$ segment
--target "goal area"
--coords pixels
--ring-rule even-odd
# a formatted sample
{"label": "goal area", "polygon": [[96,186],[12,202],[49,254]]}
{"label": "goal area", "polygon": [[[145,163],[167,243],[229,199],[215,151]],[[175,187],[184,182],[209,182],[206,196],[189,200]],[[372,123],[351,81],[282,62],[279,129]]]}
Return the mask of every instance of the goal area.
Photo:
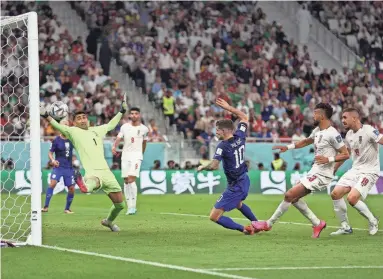
{"label": "goal area", "polygon": [[1,217],[1,240],[8,241],[16,245],[23,245],[27,244],[42,245],[41,202],[42,185],[41,178],[41,159],[40,150],[39,79],[38,20],[35,11],[17,16],[9,17],[0,17],[1,39],[1,109],[2,124],[0,132],[1,138]]}

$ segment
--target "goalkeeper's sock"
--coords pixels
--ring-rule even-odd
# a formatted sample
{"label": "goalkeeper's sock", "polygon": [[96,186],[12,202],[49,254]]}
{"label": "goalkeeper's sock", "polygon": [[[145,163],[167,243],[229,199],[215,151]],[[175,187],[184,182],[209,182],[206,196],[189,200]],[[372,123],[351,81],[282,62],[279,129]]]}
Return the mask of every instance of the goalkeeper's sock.
{"label": "goalkeeper's sock", "polygon": [[319,219],[311,210],[308,206],[306,202],[301,199],[294,203],[293,202],[293,206],[297,208],[313,225],[313,226],[317,226],[320,224],[320,220]]}
{"label": "goalkeeper's sock", "polygon": [[70,207],[72,203],[74,197],[74,193],[72,193],[68,192],[66,202],[65,210],[70,210]]}
{"label": "goalkeeper's sock", "polygon": [[225,216],[221,216],[216,223],[228,229],[234,230],[238,230],[238,231],[242,232],[244,231],[244,227],[241,225],[235,222],[230,218]]}
{"label": "goalkeeper's sock", "polygon": [[124,208],[125,206],[124,202],[120,202],[122,203],[114,203],[110,210],[109,214],[107,218],[107,219],[109,222],[113,222],[119,214]]}
{"label": "goalkeeper's sock", "polygon": [[130,192],[131,196],[130,201],[131,199],[131,204],[132,208],[136,208],[137,196],[137,186],[135,182],[131,182],[133,183],[130,183]]}
{"label": "goalkeeper's sock", "polygon": [[132,207],[131,202],[131,189],[130,184],[126,184],[125,182],[124,187],[124,192],[126,200],[126,202],[128,209]]}
{"label": "goalkeeper's sock", "polygon": [[251,221],[257,221],[257,219],[251,210],[246,204],[242,203],[242,204],[241,208],[238,209],[245,217]]}
{"label": "goalkeeper's sock", "polygon": [[49,204],[51,199],[53,195],[54,188],[48,187],[47,191],[46,192],[45,206],[43,207],[48,208],[49,206]]}

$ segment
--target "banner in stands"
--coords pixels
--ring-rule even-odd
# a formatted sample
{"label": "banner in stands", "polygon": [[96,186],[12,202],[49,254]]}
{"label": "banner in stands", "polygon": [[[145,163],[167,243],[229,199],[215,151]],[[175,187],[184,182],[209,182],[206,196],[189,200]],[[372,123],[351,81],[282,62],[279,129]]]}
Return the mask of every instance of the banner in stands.
{"label": "banner in stands", "polygon": [[[154,170],[150,171],[141,171],[140,177],[137,182],[141,193],[157,195],[162,194],[215,194],[222,193],[226,187],[226,178],[223,171],[205,172],[197,172],[193,170],[182,170],[178,171],[170,170]],[[287,171],[259,171],[251,170],[249,173],[251,184],[250,193],[267,194],[283,194],[295,184],[303,176],[307,174],[305,172]],[[1,173],[1,193],[8,191],[20,195],[29,195],[31,191],[31,187],[29,175],[29,171],[7,171],[3,170]],[[370,192],[370,194],[383,194],[383,170],[376,184]],[[50,182],[50,178],[51,170],[42,170],[42,178],[43,192],[45,192]],[[54,189],[54,194],[68,191],[61,180]],[[327,191],[329,194],[343,173],[338,173],[328,187]],[[120,184],[123,185],[120,170],[112,171]],[[77,186],[75,187],[79,191]]]}

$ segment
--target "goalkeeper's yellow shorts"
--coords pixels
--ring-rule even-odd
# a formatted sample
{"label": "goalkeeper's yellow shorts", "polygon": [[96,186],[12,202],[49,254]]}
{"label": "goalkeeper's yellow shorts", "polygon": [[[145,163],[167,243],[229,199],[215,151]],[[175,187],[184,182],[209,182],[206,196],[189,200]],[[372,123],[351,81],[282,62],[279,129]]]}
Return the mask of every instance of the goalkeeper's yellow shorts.
{"label": "goalkeeper's yellow shorts", "polygon": [[101,187],[96,190],[101,189],[108,195],[110,193],[116,192],[120,192],[122,191],[121,187],[116,179],[114,175],[109,169],[104,169],[106,170],[92,170],[86,171],[85,180],[92,178],[90,177],[95,177],[99,179],[101,185],[99,186]]}

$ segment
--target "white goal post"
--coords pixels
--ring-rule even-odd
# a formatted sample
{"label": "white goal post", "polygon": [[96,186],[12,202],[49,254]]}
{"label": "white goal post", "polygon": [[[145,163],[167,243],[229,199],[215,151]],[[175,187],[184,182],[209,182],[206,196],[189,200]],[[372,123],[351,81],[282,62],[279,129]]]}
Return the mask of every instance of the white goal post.
{"label": "white goal post", "polygon": [[[40,135],[40,124],[39,105],[40,101],[39,90],[39,59],[38,36],[38,20],[36,11],[17,16],[0,18],[1,34],[1,92],[2,96],[1,111],[8,119],[8,123],[1,130],[1,156],[10,156],[13,164],[6,170],[0,169],[6,173],[1,175],[1,239],[17,244],[42,245],[41,199],[42,187],[41,174]],[[30,191],[16,194],[17,186],[15,174],[18,170],[23,170],[26,180],[30,179]],[[14,137],[16,129],[18,137]]]}

